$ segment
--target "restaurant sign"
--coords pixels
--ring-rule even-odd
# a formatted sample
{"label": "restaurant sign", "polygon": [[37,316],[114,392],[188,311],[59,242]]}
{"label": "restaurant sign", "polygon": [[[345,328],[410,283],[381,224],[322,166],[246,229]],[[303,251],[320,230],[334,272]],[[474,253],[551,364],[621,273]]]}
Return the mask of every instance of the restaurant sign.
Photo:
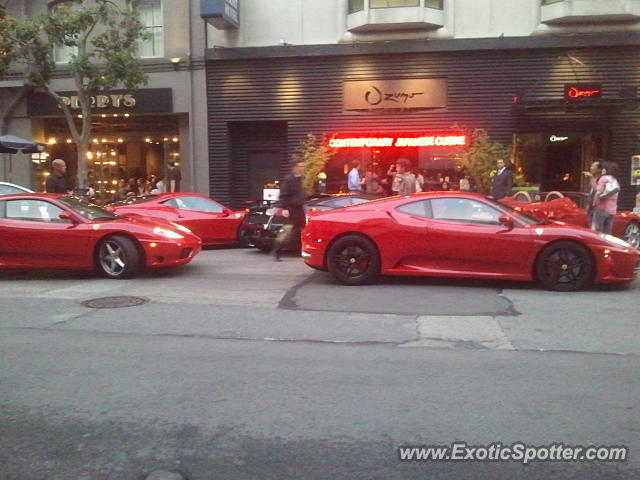
{"label": "restaurant sign", "polygon": [[343,110],[348,111],[390,109],[426,109],[443,108],[447,106],[447,79],[419,78],[410,79],[396,79],[353,81],[343,81]]}
{"label": "restaurant sign", "polygon": [[[93,113],[169,113],[173,112],[172,89],[168,88],[161,89],[115,90],[101,92],[91,97],[91,108]],[[47,93],[35,92],[28,95],[27,104],[27,111],[29,116],[62,115],[61,107]],[[80,106],[77,92],[73,91],[56,92],[65,104],[70,107],[72,113],[80,113]]]}
{"label": "restaurant sign", "polygon": [[327,145],[332,148],[354,148],[371,147],[375,148],[396,147],[444,147],[463,146],[467,145],[467,136],[463,134],[415,134],[411,135],[405,134],[394,135],[366,136],[342,138],[330,138]]}
{"label": "restaurant sign", "polygon": [[565,84],[564,89],[564,96],[565,100],[574,101],[580,101],[586,99],[592,98],[596,98],[600,97],[602,92],[602,88],[601,84]]}

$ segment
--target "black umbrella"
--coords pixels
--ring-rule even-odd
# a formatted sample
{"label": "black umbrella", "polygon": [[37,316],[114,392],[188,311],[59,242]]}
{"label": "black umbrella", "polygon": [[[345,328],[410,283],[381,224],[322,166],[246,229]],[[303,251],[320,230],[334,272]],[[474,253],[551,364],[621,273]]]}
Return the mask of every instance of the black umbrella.
{"label": "black umbrella", "polygon": [[6,135],[4,136],[0,136],[0,153],[8,153],[12,154],[20,152],[25,153],[36,153],[44,151],[44,145],[11,135]]}

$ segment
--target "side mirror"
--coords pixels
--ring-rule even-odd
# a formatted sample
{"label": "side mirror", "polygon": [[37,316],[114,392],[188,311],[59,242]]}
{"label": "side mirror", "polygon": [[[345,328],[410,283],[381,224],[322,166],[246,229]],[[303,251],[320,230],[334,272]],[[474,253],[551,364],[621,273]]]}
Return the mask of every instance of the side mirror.
{"label": "side mirror", "polygon": [[76,219],[70,214],[67,212],[63,212],[59,214],[59,218],[63,220],[68,221],[75,224],[76,223],[78,223]]}
{"label": "side mirror", "polygon": [[227,217],[231,214],[231,211],[227,208],[223,208],[222,212],[222,216]]}
{"label": "side mirror", "polygon": [[506,226],[509,230],[514,228],[514,222],[512,217],[508,215],[501,215],[498,220],[499,223]]}

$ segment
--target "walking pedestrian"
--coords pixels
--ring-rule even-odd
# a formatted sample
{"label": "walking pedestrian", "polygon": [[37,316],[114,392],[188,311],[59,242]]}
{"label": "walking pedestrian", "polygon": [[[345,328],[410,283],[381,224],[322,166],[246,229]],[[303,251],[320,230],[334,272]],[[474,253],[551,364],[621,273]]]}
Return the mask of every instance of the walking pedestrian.
{"label": "walking pedestrian", "polygon": [[275,261],[281,261],[281,253],[284,248],[288,247],[292,247],[296,248],[300,240],[300,234],[305,222],[305,215],[303,205],[305,200],[305,196],[302,181],[302,177],[304,170],[304,162],[297,162],[292,165],[291,173],[286,176],[280,183],[280,194],[278,206],[282,208],[282,214],[285,218],[285,224],[276,239],[272,251]]}

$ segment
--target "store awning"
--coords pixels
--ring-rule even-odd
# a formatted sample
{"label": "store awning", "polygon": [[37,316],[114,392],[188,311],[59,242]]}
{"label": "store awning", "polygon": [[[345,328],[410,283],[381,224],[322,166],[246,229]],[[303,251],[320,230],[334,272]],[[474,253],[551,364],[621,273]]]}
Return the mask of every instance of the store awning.
{"label": "store awning", "polygon": [[6,153],[13,154],[21,152],[22,153],[36,153],[44,151],[44,145],[39,143],[30,141],[13,135],[6,135],[4,136],[0,136],[0,153]]}

